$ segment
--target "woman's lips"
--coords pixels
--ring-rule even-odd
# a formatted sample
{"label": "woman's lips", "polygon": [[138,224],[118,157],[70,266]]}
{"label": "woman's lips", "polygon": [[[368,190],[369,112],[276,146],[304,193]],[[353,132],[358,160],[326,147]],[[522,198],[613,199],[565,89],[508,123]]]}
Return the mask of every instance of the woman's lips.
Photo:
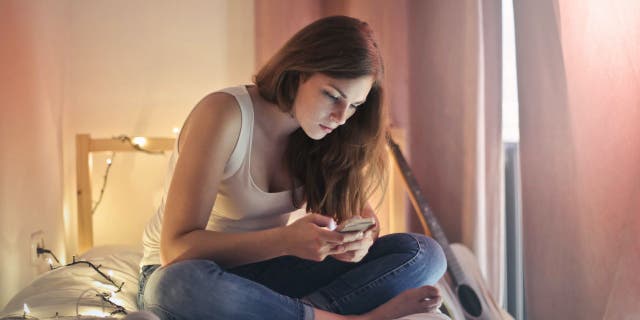
{"label": "woman's lips", "polygon": [[332,128],[325,126],[321,124],[319,125],[322,129],[322,130],[326,132],[326,133],[330,133],[334,130]]}

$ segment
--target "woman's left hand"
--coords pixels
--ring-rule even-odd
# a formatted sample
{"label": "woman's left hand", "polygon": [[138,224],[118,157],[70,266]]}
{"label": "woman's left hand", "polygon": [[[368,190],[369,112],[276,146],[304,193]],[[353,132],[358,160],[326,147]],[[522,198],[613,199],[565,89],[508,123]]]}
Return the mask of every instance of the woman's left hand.
{"label": "woman's left hand", "polygon": [[362,236],[357,238],[357,240],[341,244],[335,247],[343,253],[340,253],[331,255],[334,259],[345,262],[353,262],[353,263],[361,261],[364,257],[368,253],[369,249],[374,242],[374,230],[375,226],[372,227],[362,233]]}

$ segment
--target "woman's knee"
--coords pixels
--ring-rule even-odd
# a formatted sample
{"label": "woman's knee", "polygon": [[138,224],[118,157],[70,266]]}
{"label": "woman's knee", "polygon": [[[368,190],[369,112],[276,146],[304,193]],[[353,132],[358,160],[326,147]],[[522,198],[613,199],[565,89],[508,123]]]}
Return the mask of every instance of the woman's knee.
{"label": "woman's knee", "polygon": [[413,257],[414,265],[422,271],[425,284],[433,284],[439,280],[446,270],[447,266],[446,257],[442,248],[435,240],[425,235],[413,233],[397,233],[388,235],[380,239],[381,240],[386,238],[387,244],[392,252],[397,253],[404,253]]}
{"label": "woman's knee", "polygon": [[419,258],[425,268],[425,275],[424,276],[425,284],[433,285],[443,276],[447,268],[447,260],[443,250],[439,243],[433,239],[427,236],[419,234],[412,234],[410,236],[414,237],[421,248]]}

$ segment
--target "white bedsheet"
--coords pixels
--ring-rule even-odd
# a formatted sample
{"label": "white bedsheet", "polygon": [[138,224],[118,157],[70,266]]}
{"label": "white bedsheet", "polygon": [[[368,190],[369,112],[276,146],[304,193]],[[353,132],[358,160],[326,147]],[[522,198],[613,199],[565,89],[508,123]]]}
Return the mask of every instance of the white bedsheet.
{"label": "white bedsheet", "polygon": [[[39,276],[29,285],[15,295],[0,314],[0,318],[23,315],[23,306],[26,302],[31,312],[30,316],[42,319],[55,319],[56,312],[60,316],[72,316],[83,315],[82,319],[91,319],[97,317],[109,316],[114,309],[95,294],[104,292],[109,293],[116,290],[110,283],[95,271],[88,264],[78,264],[72,266],[51,270]],[[118,284],[125,283],[120,292],[116,293],[111,300],[123,307],[128,311],[136,311],[136,296],[138,288],[138,276],[139,268],[138,264],[142,255],[142,249],[125,246],[104,246],[93,248],[80,258],[102,266],[100,270],[107,274],[112,271],[112,279]],[[121,317],[124,315],[117,315],[114,317]]]}

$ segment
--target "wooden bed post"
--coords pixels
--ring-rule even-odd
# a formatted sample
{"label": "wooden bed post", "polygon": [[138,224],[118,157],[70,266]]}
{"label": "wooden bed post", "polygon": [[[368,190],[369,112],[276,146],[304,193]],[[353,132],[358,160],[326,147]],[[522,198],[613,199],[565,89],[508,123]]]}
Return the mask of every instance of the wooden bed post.
{"label": "wooden bed post", "polygon": [[[89,134],[76,134],[76,165],[77,217],[78,253],[81,254],[92,248],[94,243],[93,234],[93,207],[91,181],[91,175],[89,163],[91,153],[96,152],[136,152],[141,150],[139,146],[133,141],[129,140],[129,137],[123,136],[100,139],[92,139]],[[152,152],[160,152],[171,151],[175,144],[175,138],[167,138],[139,137],[144,139],[144,150]]]}
{"label": "wooden bed post", "polygon": [[91,139],[88,134],[78,134],[76,137],[76,175],[77,205],[78,249],[78,253],[83,253],[93,246],[92,204],[92,193],[90,179],[89,156]]}
{"label": "wooden bed post", "polygon": [[[405,188],[401,181],[402,177],[397,167],[393,162],[393,157],[390,150],[387,150],[388,164],[388,180],[386,188],[386,192],[383,196],[380,189],[374,193],[371,204],[373,206],[380,221],[380,236],[398,232],[406,232],[408,228],[408,224],[406,214],[408,206]],[[393,138],[404,147],[406,143],[406,136],[403,128],[390,128],[390,132]],[[379,208],[375,206],[379,204]]]}
{"label": "wooden bed post", "polygon": [[[389,204],[389,232],[406,232],[409,227],[409,223],[407,220],[407,200],[406,191],[402,182],[402,174],[394,163],[394,159],[388,150],[389,156],[388,168],[389,172],[389,183],[387,192],[390,194],[387,197]],[[401,147],[406,148],[407,142],[405,130],[400,128],[391,128],[390,131],[393,138]]]}

